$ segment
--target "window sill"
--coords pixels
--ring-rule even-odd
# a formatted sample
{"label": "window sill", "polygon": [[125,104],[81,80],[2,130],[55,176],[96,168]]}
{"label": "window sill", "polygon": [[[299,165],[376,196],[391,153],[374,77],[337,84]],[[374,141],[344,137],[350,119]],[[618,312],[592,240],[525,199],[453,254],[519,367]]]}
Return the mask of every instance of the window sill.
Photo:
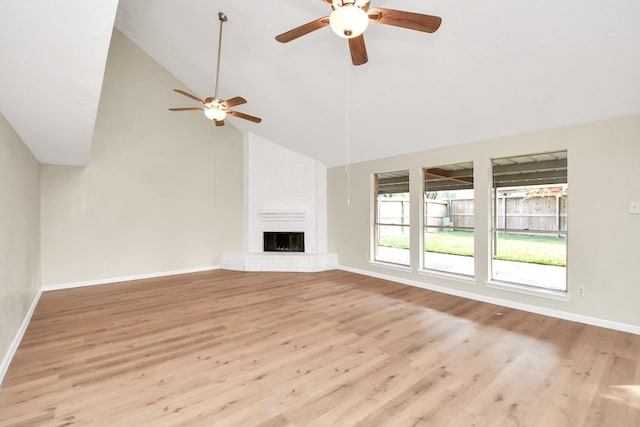
{"label": "window sill", "polygon": [[572,297],[567,292],[543,289],[539,289],[523,285],[513,283],[493,281],[487,281],[485,283],[487,287],[500,290],[534,296],[549,299],[570,302]]}
{"label": "window sill", "polygon": [[423,269],[419,269],[418,272],[419,275],[450,280],[468,285],[475,285],[476,282],[473,276],[470,276],[461,274],[451,273],[434,270]]}
{"label": "window sill", "polygon": [[379,261],[371,260],[373,261],[369,261],[369,264],[373,266],[385,268],[393,270],[407,272],[411,272],[413,271],[411,267],[409,266],[398,264],[391,263],[387,262]]}

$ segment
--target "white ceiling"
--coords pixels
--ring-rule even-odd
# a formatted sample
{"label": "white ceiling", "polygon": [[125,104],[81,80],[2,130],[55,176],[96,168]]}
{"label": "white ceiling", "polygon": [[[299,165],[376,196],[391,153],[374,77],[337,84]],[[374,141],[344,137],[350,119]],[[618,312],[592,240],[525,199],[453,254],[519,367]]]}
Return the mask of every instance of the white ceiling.
{"label": "white ceiling", "polygon": [[106,59],[117,7],[117,0],[1,0],[0,7],[0,110],[41,163],[87,165],[101,89]]}
{"label": "white ceiling", "polygon": [[[333,166],[472,141],[636,113],[640,113],[640,3],[636,0],[541,0],[534,2],[456,0],[372,0],[372,6],[436,15],[444,19],[441,27],[434,35],[372,23],[365,33],[369,62],[359,68],[350,65],[346,41],[324,28],[287,44],[276,43],[274,36],[329,13],[330,7],[320,0],[278,0],[247,2],[232,0],[120,0],[115,26],[173,74],[199,97],[214,96],[219,10],[230,18],[224,27],[219,97],[243,96],[249,102],[234,109],[264,118],[260,125],[231,117],[226,122]],[[88,1],[2,0],[2,25],[1,39],[11,53],[2,58],[1,111],[41,161],[74,164],[87,157],[99,96],[96,80],[101,82],[116,1]],[[173,107],[194,105],[189,99],[176,94]]]}

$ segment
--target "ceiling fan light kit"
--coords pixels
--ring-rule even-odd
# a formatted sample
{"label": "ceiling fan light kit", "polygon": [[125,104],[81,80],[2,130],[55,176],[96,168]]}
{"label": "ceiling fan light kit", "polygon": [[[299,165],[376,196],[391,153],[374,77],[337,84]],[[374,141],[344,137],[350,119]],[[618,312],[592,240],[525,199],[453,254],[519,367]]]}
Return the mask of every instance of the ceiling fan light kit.
{"label": "ceiling fan light kit", "polygon": [[330,5],[332,9],[330,16],[317,19],[276,36],[276,40],[282,43],[287,43],[309,33],[329,25],[337,35],[348,40],[353,65],[361,65],[368,62],[368,58],[363,34],[370,22],[395,26],[428,33],[433,33],[438,29],[441,23],[441,17],[409,12],[380,8],[369,9],[370,0],[321,0]]}
{"label": "ceiling fan light kit", "polygon": [[247,120],[255,123],[259,123],[263,120],[257,117],[235,111],[230,109],[231,107],[242,104],[247,102],[243,97],[236,97],[226,100],[221,100],[218,96],[220,69],[220,64],[222,41],[222,33],[223,23],[228,20],[227,16],[223,13],[219,11],[218,16],[220,23],[219,37],[215,87],[215,93],[214,97],[210,97],[203,100],[193,95],[178,89],[174,89],[174,91],[201,103],[203,107],[193,107],[169,108],[170,111],[188,111],[199,110],[203,112],[207,119],[212,120],[216,126],[224,126],[224,119],[229,115]]}
{"label": "ceiling fan light kit", "polygon": [[347,3],[334,9],[329,18],[330,25],[333,31],[339,36],[345,38],[354,38],[365,32],[369,22],[369,18],[366,12],[362,9],[354,4],[349,4]]}
{"label": "ceiling fan light kit", "polygon": [[205,116],[210,120],[214,120],[219,121],[224,120],[226,117],[226,112],[219,106],[215,106],[217,107],[210,107],[205,109],[204,112]]}

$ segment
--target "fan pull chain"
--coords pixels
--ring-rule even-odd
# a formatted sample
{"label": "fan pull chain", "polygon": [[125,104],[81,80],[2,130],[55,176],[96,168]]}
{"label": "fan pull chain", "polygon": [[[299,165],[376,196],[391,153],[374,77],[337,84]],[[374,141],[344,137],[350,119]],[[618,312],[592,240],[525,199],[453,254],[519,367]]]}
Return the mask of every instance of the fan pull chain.
{"label": "fan pull chain", "polygon": [[351,67],[349,62],[350,52],[347,44],[345,67],[346,68],[345,75],[345,171],[347,182],[347,205],[350,205],[350,114],[350,71]]}
{"label": "fan pull chain", "polygon": [[218,185],[218,169],[217,160],[218,156],[216,155],[218,154],[214,149],[213,164],[213,205],[214,209],[217,209]]}

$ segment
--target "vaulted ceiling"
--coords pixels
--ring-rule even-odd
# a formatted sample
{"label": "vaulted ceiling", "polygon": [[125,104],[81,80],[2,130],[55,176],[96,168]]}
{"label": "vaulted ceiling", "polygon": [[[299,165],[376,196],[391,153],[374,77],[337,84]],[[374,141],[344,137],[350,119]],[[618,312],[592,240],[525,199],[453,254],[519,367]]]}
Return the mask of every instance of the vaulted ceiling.
{"label": "vaulted ceiling", "polygon": [[118,0],[95,0],[85,1],[63,0],[3,0],[0,4],[0,111],[14,128],[41,163],[87,165],[101,89],[106,59],[117,8]]}
{"label": "vaulted ceiling", "polygon": [[[512,134],[632,114],[640,112],[640,3],[636,0],[579,0],[520,2],[501,0],[474,1],[372,0],[372,6],[442,16],[443,24],[435,34],[428,34],[372,23],[365,33],[369,62],[357,67],[351,66],[346,42],[326,27],[284,45],[273,37],[302,24],[329,14],[331,8],[321,0],[280,0],[241,2],[234,0],[95,0],[89,1],[5,0],[0,7],[0,110],[41,162],[65,164],[87,164],[110,36],[113,24],[199,97],[213,96],[219,23],[217,13],[222,10],[229,18],[224,28],[220,80],[220,98],[243,97],[249,102],[234,109],[264,118],[260,125],[230,117],[227,122],[246,132],[252,132],[332,166]],[[176,106],[190,104],[188,99],[176,94]]]}

